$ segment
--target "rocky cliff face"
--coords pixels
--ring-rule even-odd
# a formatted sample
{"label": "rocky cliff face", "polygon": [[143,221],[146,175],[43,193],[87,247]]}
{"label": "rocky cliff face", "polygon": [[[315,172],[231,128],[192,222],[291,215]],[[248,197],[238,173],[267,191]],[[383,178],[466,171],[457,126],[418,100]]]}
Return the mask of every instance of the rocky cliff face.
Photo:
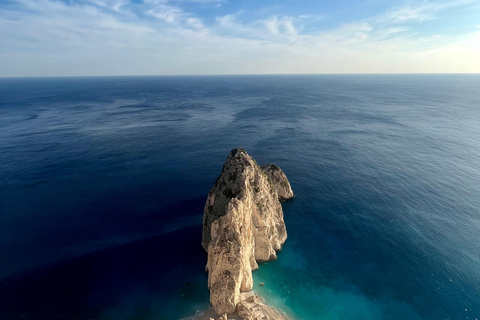
{"label": "rocky cliff face", "polygon": [[269,164],[261,167],[262,171],[263,170],[274,186],[277,193],[280,201],[285,201],[293,198],[294,194],[292,190],[289,182],[286,176],[282,170],[278,166],[274,164]]}
{"label": "rocky cliff face", "polygon": [[258,268],[257,261],[268,261],[276,258],[276,251],[280,249],[287,237],[282,208],[279,200],[285,200],[293,197],[293,193],[285,175],[277,165],[268,165],[262,168],[249,156],[245,150],[239,148],[231,151],[226,160],[221,173],[209,193],[204,210],[202,244],[208,253],[207,271],[209,272],[208,283],[210,291],[210,301],[217,314],[235,313],[237,305],[240,301],[240,292],[250,291],[253,285],[252,270]]}

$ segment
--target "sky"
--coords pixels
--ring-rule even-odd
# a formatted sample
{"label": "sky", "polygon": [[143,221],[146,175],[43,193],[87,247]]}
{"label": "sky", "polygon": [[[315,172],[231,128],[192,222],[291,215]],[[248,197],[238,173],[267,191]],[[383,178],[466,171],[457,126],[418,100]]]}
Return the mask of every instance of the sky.
{"label": "sky", "polygon": [[480,0],[442,0],[428,1],[406,0],[360,0],[356,1],[292,0],[64,0],[0,0],[0,77],[35,76],[174,75],[221,74],[295,74],[340,73],[480,73]]}

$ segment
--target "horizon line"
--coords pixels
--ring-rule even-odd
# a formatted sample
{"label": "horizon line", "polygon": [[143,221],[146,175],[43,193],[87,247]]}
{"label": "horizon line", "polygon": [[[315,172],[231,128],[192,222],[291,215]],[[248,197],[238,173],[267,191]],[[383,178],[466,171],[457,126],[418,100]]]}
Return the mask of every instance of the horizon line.
{"label": "horizon line", "polygon": [[352,73],[262,73],[254,74],[256,73],[234,74],[135,74],[113,75],[67,75],[39,76],[0,76],[0,79],[6,79],[49,78],[95,78],[118,77],[183,77],[228,76],[292,76],[325,75],[480,75],[480,72],[469,72],[465,73],[449,72],[441,72],[423,73],[421,72],[415,73],[357,73]]}

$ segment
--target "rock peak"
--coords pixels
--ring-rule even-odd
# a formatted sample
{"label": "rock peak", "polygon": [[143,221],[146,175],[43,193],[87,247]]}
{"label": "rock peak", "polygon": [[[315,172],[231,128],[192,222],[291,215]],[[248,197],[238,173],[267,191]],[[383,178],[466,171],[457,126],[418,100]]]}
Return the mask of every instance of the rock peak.
{"label": "rock peak", "polygon": [[229,156],[233,157],[234,158],[238,155],[245,155],[248,153],[244,150],[246,149],[240,148],[234,148],[236,149],[232,149]]}
{"label": "rock peak", "polygon": [[276,259],[276,251],[280,250],[287,237],[286,227],[283,218],[283,211],[279,200],[286,200],[293,197],[293,193],[286,177],[282,170],[276,165],[259,166],[253,158],[242,148],[235,148],[228,154],[221,173],[208,195],[204,210],[203,224],[202,245],[208,253],[208,260],[206,268],[209,273],[208,283],[210,291],[210,300],[217,314],[234,313],[240,300],[240,292],[250,291],[253,285],[252,270],[258,268],[257,261],[267,261]]}

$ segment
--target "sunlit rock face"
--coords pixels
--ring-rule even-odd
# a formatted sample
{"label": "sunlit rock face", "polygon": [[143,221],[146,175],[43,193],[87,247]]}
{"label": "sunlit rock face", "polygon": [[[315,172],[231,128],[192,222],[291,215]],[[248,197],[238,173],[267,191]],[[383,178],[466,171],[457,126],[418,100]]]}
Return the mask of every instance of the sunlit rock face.
{"label": "sunlit rock face", "polygon": [[209,274],[208,279],[208,284],[210,291],[210,301],[218,315],[226,313],[235,313],[237,305],[240,301],[240,292],[250,291],[253,285],[252,270],[258,268],[257,261],[267,261],[276,259],[276,251],[280,250],[287,237],[286,227],[283,218],[283,211],[279,200],[285,200],[293,197],[293,192],[285,175],[277,165],[268,165],[262,168],[247,153],[244,149],[238,148],[231,151],[226,160],[221,173],[209,193],[204,209],[202,243],[208,254],[208,260],[206,268]]}
{"label": "sunlit rock face", "polygon": [[293,198],[294,194],[292,190],[289,182],[286,176],[282,170],[278,166],[274,164],[270,164],[260,167],[265,173],[271,182],[274,186],[277,193],[280,201],[285,201]]}

